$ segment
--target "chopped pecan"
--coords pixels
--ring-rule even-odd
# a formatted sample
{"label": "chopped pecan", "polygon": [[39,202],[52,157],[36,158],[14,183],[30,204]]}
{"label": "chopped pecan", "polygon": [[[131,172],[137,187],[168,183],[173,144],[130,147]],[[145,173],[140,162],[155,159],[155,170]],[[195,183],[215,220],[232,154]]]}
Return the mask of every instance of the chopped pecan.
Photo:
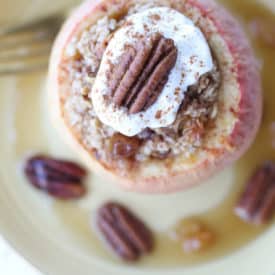
{"label": "chopped pecan", "polygon": [[235,208],[235,213],[242,219],[250,223],[257,224],[263,224],[269,221],[272,217],[275,211],[275,163],[271,162],[267,162],[259,168],[254,174],[248,182],[246,187],[237,204]]}
{"label": "chopped pecan", "polygon": [[127,209],[121,205],[113,202],[109,202],[104,205],[99,209],[97,219],[97,224],[107,243],[118,256],[127,261],[134,261],[139,259],[143,254],[151,252],[153,248],[153,236],[151,232],[142,221],[141,221]]}
{"label": "chopped pecan", "polygon": [[169,150],[165,152],[156,152],[158,151],[152,152],[152,155],[151,156],[156,159],[159,160],[164,160],[168,158],[171,151],[172,150]]}
{"label": "chopped pecan", "polygon": [[116,159],[117,158],[133,158],[136,154],[141,144],[141,140],[139,138],[135,137],[127,137],[118,133],[112,137],[111,141],[112,153],[112,157]]}
{"label": "chopped pecan", "polygon": [[25,174],[31,183],[37,188],[42,190],[55,197],[62,199],[73,199],[82,197],[85,193],[86,189],[82,182],[83,178],[86,176],[86,171],[78,165],[74,163],[69,161],[59,160],[44,156],[40,155],[32,157],[27,160],[24,168]]}
{"label": "chopped pecan", "polygon": [[119,65],[114,67],[110,81],[110,88],[112,92],[114,102],[119,106],[123,106],[128,108],[131,114],[137,113],[147,109],[154,103],[161,92],[168,79],[168,76],[171,70],[175,65],[177,57],[177,50],[173,40],[164,38],[160,33],[157,33],[152,36],[150,43],[141,40],[135,48],[129,46],[125,48],[125,52],[122,56]]}

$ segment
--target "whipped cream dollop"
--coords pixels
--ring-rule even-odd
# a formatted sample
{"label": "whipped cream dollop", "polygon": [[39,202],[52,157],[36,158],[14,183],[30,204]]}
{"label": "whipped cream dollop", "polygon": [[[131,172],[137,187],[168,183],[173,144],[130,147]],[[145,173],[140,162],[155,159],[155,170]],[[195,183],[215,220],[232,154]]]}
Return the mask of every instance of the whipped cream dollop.
{"label": "whipped cream dollop", "polygon": [[[115,130],[126,136],[133,136],[138,134],[148,127],[152,129],[169,126],[174,122],[178,111],[188,87],[195,84],[202,75],[212,70],[214,66],[210,49],[206,40],[199,28],[195,26],[193,22],[181,13],[173,9],[165,7],[157,7],[129,16],[126,20],[122,27],[115,32],[106,49],[92,90],[90,95],[92,99],[93,105],[96,113],[101,122],[111,127]],[[125,47],[136,45],[141,37],[149,42],[154,33],[159,33],[168,39],[173,40],[178,52],[176,63],[170,72],[166,83],[157,99],[152,106],[145,110],[135,114],[129,114],[127,108],[117,105],[110,100],[111,94],[111,89],[108,84],[110,75],[111,67],[118,65],[121,57],[125,51]]]}

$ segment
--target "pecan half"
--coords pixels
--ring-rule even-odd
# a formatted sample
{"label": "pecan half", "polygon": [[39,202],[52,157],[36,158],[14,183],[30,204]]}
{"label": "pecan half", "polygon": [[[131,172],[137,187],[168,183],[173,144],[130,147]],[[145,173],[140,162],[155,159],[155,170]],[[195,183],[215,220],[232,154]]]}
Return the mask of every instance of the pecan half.
{"label": "pecan half", "polygon": [[142,221],[141,221],[133,214],[127,209],[121,205],[113,202],[109,202],[104,205],[99,209],[97,219],[97,224],[104,237],[108,244],[117,255],[123,259],[127,261],[133,261],[138,260],[141,255],[151,252],[153,248],[153,236],[151,232]]}
{"label": "pecan half", "polygon": [[177,55],[177,50],[173,40],[167,39],[159,33],[155,33],[151,38],[150,43],[141,40],[135,48],[128,46],[125,47],[125,52],[122,56],[118,66],[113,66],[112,76],[109,84],[112,94],[114,102],[119,106],[123,106],[128,108],[131,114],[137,113],[147,109],[154,103],[161,92],[168,79],[169,73],[176,63]]}
{"label": "pecan half", "polygon": [[235,213],[242,219],[248,222],[256,224],[263,224],[268,222],[272,217],[275,211],[275,163],[271,162],[267,162],[259,168],[254,174],[248,182],[246,187],[235,209]]}
{"label": "pecan half", "polygon": [[86,175],[86,171],[75,163],[68,161],[60,160],[40,155],[38,155],[30,158],[26,161],[24,169],[26,176],[31,183],[37,188],[44,191],[53,196],[62,199],[74,199],[82,197],[86,193],[86,189],[82,182],[83,179]]}

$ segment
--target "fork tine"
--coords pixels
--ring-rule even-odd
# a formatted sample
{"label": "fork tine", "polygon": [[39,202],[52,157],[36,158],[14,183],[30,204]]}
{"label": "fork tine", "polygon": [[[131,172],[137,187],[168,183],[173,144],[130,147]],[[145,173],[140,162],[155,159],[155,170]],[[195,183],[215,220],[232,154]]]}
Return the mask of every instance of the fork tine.
{"label": "fork tine", "polygon": [[34,44],[28,46],[26,45],[19,45],[18,47],[14,47],[0,51],[0,62],[7,61],[9,60],[12,61],[16,59],[25,58],[36,56],[49,54],[52,46],[53,41],[49,40],[50,41],[41,41]]}
{"label": "fork tine", "polygon": [[38,30],[45,30],[49,29],[53,30],[54,29],[58,30],[64,20],[65,19],[61,16],[57,17],[53,17],[29,24],[23,26],[12,28],[7,31],[1,32],[0,30],[0,38],[14,34],[14,33],[29,32],[29,31],[34,32]]}
{"label": "fork tine", "polygon": [[0,76],[10,74],[22,73],[45,69],[47,68],[49,55],[53,41],[64,19],[60,17],[58,18],[51,18],[38,23],[11,30],[8,32],[0,34]]}
{"label": "fork tine", "polygon": [[43,71],[47,68],[47,64],[42,63],[40,64],[36,64],[29,66],[25,67],[7,68],[2,70],[1,68],[0,70],[0,77],[9,75],[18,74],[30,73],[32,72]]}
{"label": "fork tine", "polygon": [[23,44],[27,45],[33,43],[37,41],[41,41],[49,39],[54,35],[48,31],[39,30],[35,32],[28,31],[30,32],[28,32],[16,33],[8,35],[4,37],[0,38],[0,49],[1,51],[7,49],[14,48],[21,44],[22,45]]}
{"label": "fork tine", "polygon": [[30,72],[38,70],[43,70],[47,68],[48,64],[48,55],[44,55],[42,56],[38,56],[30,57],[29,56],[27,60],[21,59],[13,61],[1,62],[0,65],[0,76],[9,74],[20,73]]}
{"label": "fork tine", "polygon": [[61,24],[61,19],[57,19],[49,19],[42,22],[38,24],[34,24],[19,28],[11,30],[8,32],[0,35],[0,50],[8,48],[15,47],[18,45],[23,44],[27,45],[38,41],[53,40],[57,33]]}
{"label": "fork tine", "polygon": [[27,45],[37,42],[49,40],[53,40],[57,32],[51,29],[45,27],[40,29],[34,30],[21,31],[4,35],[0,36],[0,49],[1,51],[7,49],[15,48],[22,44]]}

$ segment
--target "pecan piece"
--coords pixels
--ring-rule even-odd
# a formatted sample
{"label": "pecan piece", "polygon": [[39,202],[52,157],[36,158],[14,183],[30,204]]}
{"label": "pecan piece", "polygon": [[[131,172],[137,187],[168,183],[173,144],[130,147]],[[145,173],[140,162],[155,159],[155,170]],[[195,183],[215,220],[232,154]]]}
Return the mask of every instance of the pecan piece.
{"label": "pecan piece", "polygon": [[150,43],[146,44],[146,41],[142,41],[134,48],[129,46],[125,48],[125,52],[122,56],[119,65],[113,68],[112,76],[110,80],[110,89],[111,89],[114,102],[119,106],[123,106],[129,108],[129,113],[134,114],[140,112],[149,108],[157,99],[168,79],[168,76],[175,64],[177,59],[177,50],[173,40],[167,39],[159,33],[155,33],[152,37]]}
{"label": "pecan piece", "polygon": [[242,219],[250,223],[257,224],[263,224],[268,222],[272,217],[275,211],[275,164],[271,162],[267,162],[259,168],[254,174],[248,182],[246,187],[237,204],[235,208],[235,213]]}
{"label": "pecan piece", "polygon": [[112,157],[116,159],[119,158],[124,158],[129,159],[134,158],[139,149],[141,144],[141,140],[139,138],[135,137],[127,137],[121,134],[117,133],[112,137],[111,142],[111,147]]}
{"label": "pecan piece", "polygon": [[153,248],[153,236],[151,232],[141,220],[140,220],[132,213],[127,209],[121,205],[113,202],[109,202],[104,205],[99,209],[97,219],[97,224],[99,229],[103,235],[107,243],[118,256],[127,261],[134,261],[139,259],[141,255],[151,252]]}
{"label": "pecan piece", "polygon": [[86,193],[86,189],[82,182],[83,178],[86,176],[86,171],[81,167],[75,163],[68,161],[60,160],[40,155],[31,157],[27,160],[24,169],[25,174],[29,181],[37,188],[44,191],[53,196],[62,199],[74,199],[82,197]]}

